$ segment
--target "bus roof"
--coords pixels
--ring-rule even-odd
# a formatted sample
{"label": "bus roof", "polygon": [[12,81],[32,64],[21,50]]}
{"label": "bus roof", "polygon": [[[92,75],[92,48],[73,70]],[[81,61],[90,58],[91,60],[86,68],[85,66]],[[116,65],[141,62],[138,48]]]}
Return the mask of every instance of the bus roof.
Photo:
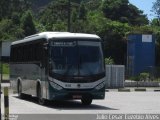
{"label": "bus roof", "polygon": [[48,39],[46,40],[53,38],[87,38],[96,39],[100,39],[100,37],[96,35],[92,34],[77,33],[63,32],[43,32],[41,33],[35,34],[24,38],[24,39],[18,41],[12,42],[12,45],[23,43],[37,40],[43,38]]}

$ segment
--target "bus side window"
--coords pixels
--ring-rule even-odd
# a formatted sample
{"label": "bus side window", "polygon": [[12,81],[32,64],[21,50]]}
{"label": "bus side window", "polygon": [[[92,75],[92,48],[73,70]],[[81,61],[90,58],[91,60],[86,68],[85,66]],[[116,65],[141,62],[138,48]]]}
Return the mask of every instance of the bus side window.
{"label": "bus side window", "polygon": [[14,50],[15,52],[13,45],[11,48],[11,62],[15,62],[15,56],[14,53],[15,55]]}
{"label": "bus side window", "polygon": [[34,45],[32,45],[30,49],[32,50],[30,50],[31,54],[30,52],[31,56],[30,54],[31,58],[31,61],[35,61],[34,58],[34,51],[35,53],[34,49]]}
{"label": "bus side window", "polygon": [[24,52],[24,47],[22,47],[21,50],[22,51],[21,54],[22,52],[21,61],[24,62],[24,55],[25,57]]}
{"label": "bus side window", "polygon": [[24,62],[27,62],[27,46],[24,46]]}
{"label": "bus side window", "polygon": [[22,59],[23,52],[22,51],[22,47],[23,46],[19,47],[19,55],[18,56],[19,62],[20,62],[24,61]]}
{"label": "bus side window", "polygon": [[15,46],[15,55],[14,55],[15,57],[15,61],[17,61],[18,57],[17,48]]}
{"label": "bus side window", "polygon": [[11,56],[10,61],[13,62],[13,47],[11,45]]}

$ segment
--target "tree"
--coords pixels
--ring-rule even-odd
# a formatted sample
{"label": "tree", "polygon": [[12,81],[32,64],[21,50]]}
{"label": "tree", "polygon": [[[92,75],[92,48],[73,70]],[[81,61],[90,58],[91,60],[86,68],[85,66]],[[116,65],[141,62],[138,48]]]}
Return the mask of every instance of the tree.
{"label": "tree", "polygon": [[87,10],[85,6],[85,3],[82,1],[79,8],[79,19],[85,20],[87,16]]}
{"label": "tree", "polygon": [[0,21],[2,18],[6,18],[11,15],[11,8],[10,10],[11,6],[11,0],[0,0]]}
{"label": "tree", "polygon": [[11,17],[11,19],[15,25],[20,25],[20,15],[16,12],[14,12]]}
{"label": "tree", "polygon": [[78,17],[78,15],[76,9],[73,9],[72,12],[71,16],[71,20],[73,23],[77,21]]}
{"label": "tree", "polygon": [[102,9],[103,12],[106,17],[112,20],[114,20],[119,21],[124,23],[128,23],[132,25],[144,25],[148,24],[148,20],[145,14],[144,16],[143,14],[144,13],[135,6],[131,4],[130,4],[128,0],[103,0]]}
{"label": "tree", "polygon": [[160,17],[160,0],[155,0],[157,1],[153,3],[153,5],[152,9],[154,13],[158,16],[158,20]]}
{"label": "tree", "polygon": [[151,22],[151,25],[154,26],[160,26],[160,22],[158,18],[154,18]]}
{"label": "tree", "polygon": [[125,35],[126,35],[126,33],[130,31],[130,27],[126,24],[114,21],[112,21],[104,17],[103,14],[97,11],[98,12],[93,11],[95,12],[90,12],[88,15],[88,24],[85,25],[86,31],[87,33],[91,33],[99,35],[103,40],[104,41],[104,45],[105,57],[110,57],[114,59],[115,64],[125,64],[126,62],[126,47],[127,47]]}
{"label": "tree", "polygon": [[19,14],[21,14],[28,9],[30,9],[30,5],[28,1],[29,0],[0,0],[0,20],[4,18],[11,18],[12,14],[16,12]]}
{"label": "tree", "polygon": [[24,35],[27,36],[31,35],[36,33],[36,29],[34,24],[32,15],[31,11],[26,11],[24,15],[22,17],[22,21],[21,25],[22,23],[22,28],[24,31]]}
{"label": "tree", "polygon": [[11,20],[7,19],[4,19],[0,21],[0,36],[1,40],[11,40],[9,41],[19,39],[23,37],[24,37],[23,31],[24,32],[21,28],[21,27],[17,25]]}
{"label": "tree", "polygon": [[[49,4],[46,8],[39,13],[39,15],[38,15],[40,20],[39,21],[47,28],[45,29],[51,31],[55,30],[55,27],[52,25],[56,25],[60,28],[66,28],[67,26],[68,10],[67,12],[68,8],[68,5],[67,0],[56,0],[58,1],[54,1]],[[66,26],[62,27],[62,24]],[[61,26],[60,23],[60,22],[62,22]],[[65,31],[64,29],[63,31]]]}
{"label": "tree", "polygon": [[[86,8],[90,11],[101,11],[102,3],[103,3],[102,0],[89,0],[89,1],[84,4],[86,4]],[[87,0],[85,0],[85,1],[86,1]]]}

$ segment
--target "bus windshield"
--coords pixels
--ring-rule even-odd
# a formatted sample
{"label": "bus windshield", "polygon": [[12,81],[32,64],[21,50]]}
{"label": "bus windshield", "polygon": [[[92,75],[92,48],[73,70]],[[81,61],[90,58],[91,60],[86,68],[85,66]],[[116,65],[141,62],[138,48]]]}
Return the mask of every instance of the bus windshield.
{"label": "bus windshield", "polygon": [[101,44],[100,42],[90,41],[75,41],[73,42],[58,42],[52,43],[51,47],[50,48],[50,52],[51,58],[50,56],[51,68],[51,72],[54,74],[58,74],[68,76],[87,76],[99,74],[103,72],[104,72],[103,56]]}

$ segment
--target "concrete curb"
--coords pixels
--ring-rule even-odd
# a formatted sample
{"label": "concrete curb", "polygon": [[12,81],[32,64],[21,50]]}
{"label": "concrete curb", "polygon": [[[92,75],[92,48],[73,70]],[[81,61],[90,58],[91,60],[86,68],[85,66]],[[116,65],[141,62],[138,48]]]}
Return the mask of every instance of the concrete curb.
{"label": "concrete curb", "polygon": [[105,89],[105,92],[109,92],[109,90],[107,89]]}
{"label": "concrete curb", "polygon": [[136,88],[134,89],[137,93],[139,91],[146,91],[146,88]]}
{"label": "concrete curb", "polygon": [[160,92],[160,89],[156,89],[150,90],[146,88],[136,88],[132,89],[128,88],[120,88],[118,89],[106,89],[105,92]]}
{"label": "concrete curb", "polygon": [[160,90],[154,90],[154,92],[160,92]]}
{"label": "concrete curb", "polygon": [[132,90],[128,89],[121,88],[117,90],[119,91],[117,92],[130,92]]}

